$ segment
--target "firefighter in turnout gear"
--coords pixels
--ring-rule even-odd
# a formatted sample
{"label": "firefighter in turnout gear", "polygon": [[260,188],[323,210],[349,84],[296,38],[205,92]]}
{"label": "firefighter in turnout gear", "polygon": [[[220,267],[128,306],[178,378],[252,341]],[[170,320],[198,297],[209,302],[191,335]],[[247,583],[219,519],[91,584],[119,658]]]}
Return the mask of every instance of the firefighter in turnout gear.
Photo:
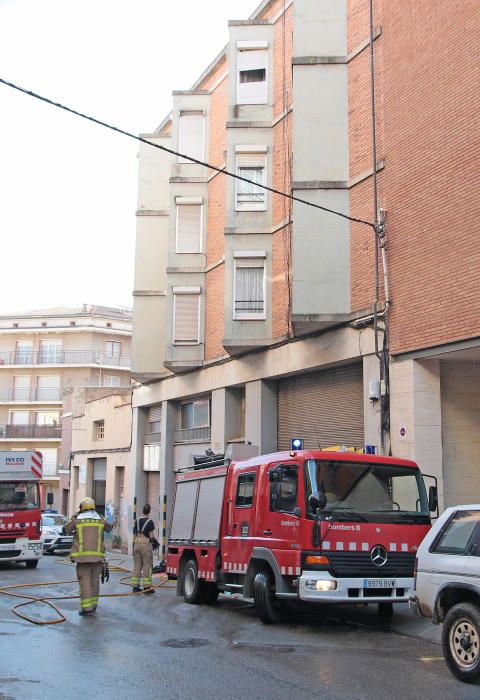
{"label": "firefighter in turnout gear", "polygon": [[150,505],[146,504],[143,509],[143,517],[138,519],[135,523],[134,532],[134,542],[133,549],[134,565],[133,574],[131,578],[131,584],[133,588],[133,592],[140,592],[142,589],[141,585],[143,580],[143,586],[144,592],[151,594],[155,592],[152,586],[153,548],[158,548],[158,543],[154,535],[155,526],[152,520],[148,517],[150,513]]}
{"label": "firefighter in turnout gear", "polygon": [[76,565],[77,576],[80,588],[80,615],[92,614],[96,610],[99,592],[99,580],[102,570],[102,563],[106,557],[104,542],[104,532],[110,532],[113,526],[103,519],[95,510],[95,501],[91,498],[87,497],[80,502],[79,511],[63,528],[64,534],[74,534],[71,555],[71,559]]}

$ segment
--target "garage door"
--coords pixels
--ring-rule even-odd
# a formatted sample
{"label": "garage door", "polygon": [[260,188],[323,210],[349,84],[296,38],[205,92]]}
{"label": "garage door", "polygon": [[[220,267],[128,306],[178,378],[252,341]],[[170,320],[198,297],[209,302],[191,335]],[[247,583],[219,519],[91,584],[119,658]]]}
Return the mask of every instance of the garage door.
{"label": "garage door", "polygon": [[362,364],[357,364],[313,373],[292,376],[278,382],[278,450],[289,450],[291,437],[304,438],[304,448],[315,449],[340,444],[351,446],[364,447],[364,420]]}

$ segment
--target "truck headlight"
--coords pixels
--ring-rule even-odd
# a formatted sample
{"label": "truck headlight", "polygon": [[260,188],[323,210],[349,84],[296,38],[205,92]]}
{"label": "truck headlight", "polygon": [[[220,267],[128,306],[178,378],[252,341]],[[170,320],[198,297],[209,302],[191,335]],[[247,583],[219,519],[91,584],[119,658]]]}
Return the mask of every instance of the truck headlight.
{"label": "truck headlight", "polygon": [[320,592],[331,591],[336,590],[337,586],[337,582],[329,580],[318,580],[314,579],[312,580],[306,580],[305,585],[306,589]]}

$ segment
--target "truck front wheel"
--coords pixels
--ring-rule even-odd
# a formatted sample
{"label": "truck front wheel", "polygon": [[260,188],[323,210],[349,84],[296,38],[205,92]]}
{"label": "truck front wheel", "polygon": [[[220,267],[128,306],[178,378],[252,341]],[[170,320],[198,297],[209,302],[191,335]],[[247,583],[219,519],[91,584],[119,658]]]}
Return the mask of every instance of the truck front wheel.
{"label": "truck front wheel", "polygon": [[25,562],[27,568],[36,568],[38,565],[39,560],[38,559],[36,560],[28,560]]}
{"label": "truck front wheel", "polygon": [[197,562],[194,560],[189,560],[185,566],[183,577],[183,593],[185,602],[192,604],[200,604],[206,602],[206,593],[205,582],[199,579]]}
{"label": "truck front wheel", "polygon": [[256,574],[254,581],[254,599],[256,611],[259,617],[264,624],[274,624],[279,622],[281,616],[280,611],[280,602],[275,599],[273,576],[268,572],[262,571]]}

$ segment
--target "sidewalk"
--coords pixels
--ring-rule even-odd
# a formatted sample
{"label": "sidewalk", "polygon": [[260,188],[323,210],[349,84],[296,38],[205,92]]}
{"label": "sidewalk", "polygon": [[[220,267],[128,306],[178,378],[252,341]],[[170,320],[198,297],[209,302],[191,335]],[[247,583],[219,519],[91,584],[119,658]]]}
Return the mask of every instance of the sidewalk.
{"label": "sidewalk", "polygon": [[[394,604],[394,615],[391,621],[382,625],[386,628],[397,634],[418,638],[422,640],[439,644],[441,643],[441,625],[433,625],[430,619],[418,617],[412,613],[406,604]],[[120,551],[110,550],[107,554],[108,560],[131,571],[133,568],[133,556],[121,553]],[[375,614],[375,627],[378,623],[378,619],[376,616],[375,606],[371,606],[372,610],[372,622]],[[155,554],[153,563],[154,567],[160,562]]]}

